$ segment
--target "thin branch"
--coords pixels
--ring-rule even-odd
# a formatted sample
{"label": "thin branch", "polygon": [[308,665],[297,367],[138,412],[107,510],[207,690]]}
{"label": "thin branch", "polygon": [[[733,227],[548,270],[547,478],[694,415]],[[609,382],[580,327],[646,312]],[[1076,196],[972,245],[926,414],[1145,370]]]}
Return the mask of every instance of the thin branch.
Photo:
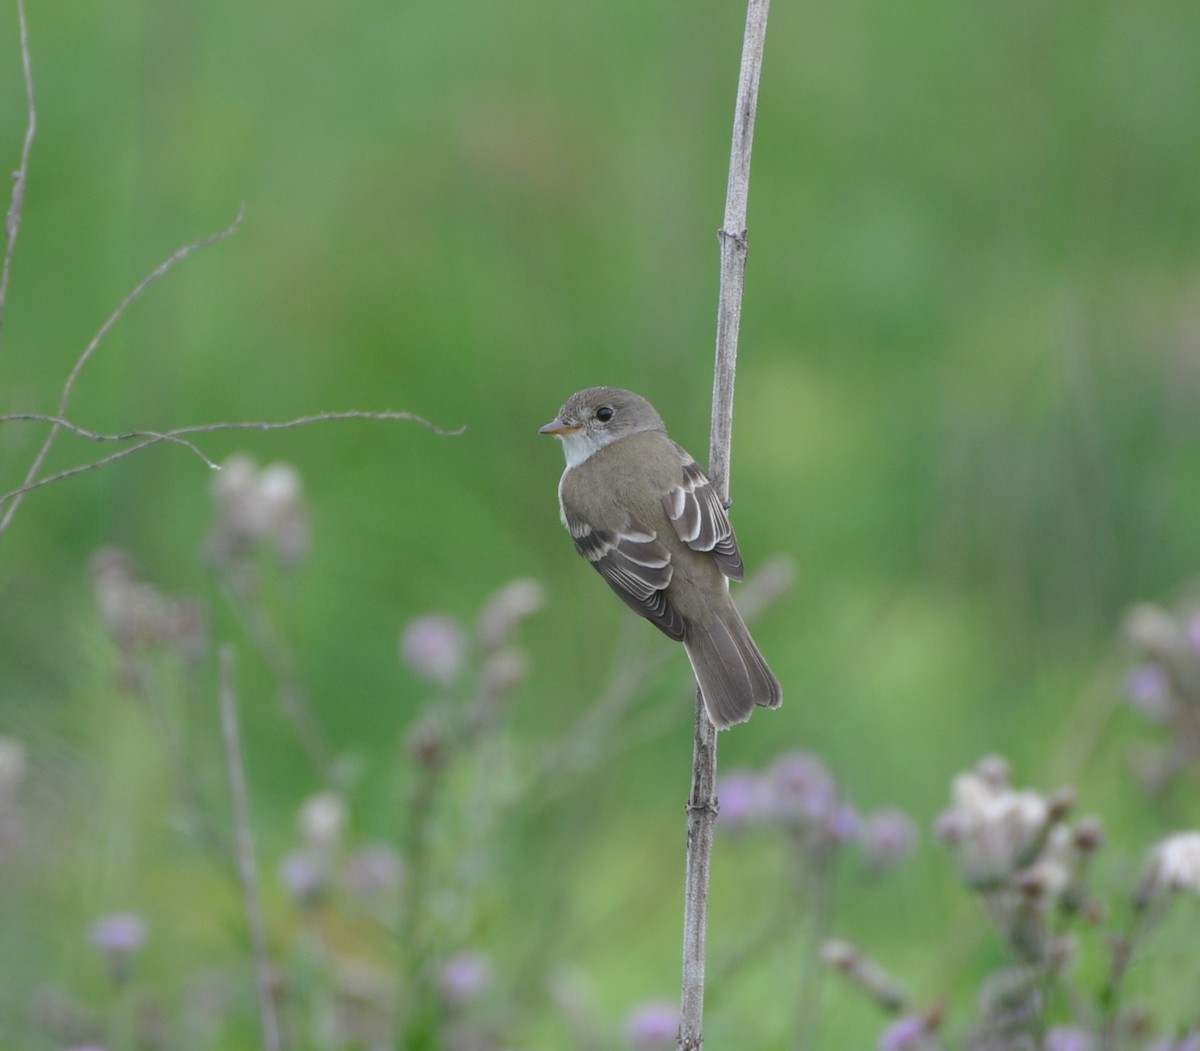
{"label": "thin branch", "polygon": [[723,497],[728,498],[735,372],[748,241],[746,226],[751,154],[758,89],[770,0],[749,0],[736,104],[724,219],[719,235],[721,264],[709,471],[712,482]]}
{"label": "thin branch", "polygon": [[[244,209],[239,208],[237,216],[227,227],[218,232],[179,248],[156,267],[127,295],[102,325],[77,360],[63,387],[55,416],[64,417],[73,390],[80,374],[103,340],[128,309],[152,285],[165,275],[174,265],[201,249],[224,240],[236,232],[243,219]],[[59,427],[53,424],[41,448],[27,472],[23,483],[26,487],[36,479],[58,435]],[[4,533],[23,498],[23,491],[19,489],[14,491],[4,516],[0,521],[0,536]]]}
{"label": "thin branch", "polygon": [[29,163],[37,122],[31,52],[29,46],[27,21],[24,0],[17,0],[20,42],[27,107],[27,123],[19,167],[13,174],[13,185],[9,207],[6,217],[6,247],[2,266],[0,270],[0,341],[3,335],[3,321],[13,259],[22,216]]}
{"label": "thin branch", "polygon": [[[212,461],[193,443],[179,437],[177,432],[134,431],[116,434],[106,434],[95,432],[74,423],[64,417],[35,413],[0,414],[0,423],[23,422],[38,422],[49,423],[60,429],[95,442],[113,442],[137,439],[151,439],[145,445],[168,442],[180,445],[192,452],[207,466],[214,470],[220,470],[220,465]],[[19,493],[44,484],[40,482],[33,486],[25,487],[0,497],[1,504]]]}
{"label": "thin branch", "polygon": [[236,860],[251,939],[252,952],[255,968],[264,1051],[281,1051],[283,1045],[275,995],[272,969],[267,953],[265,928],[254,852],[244,765],[241,750],[236,697],[233,679],[234,650],[226,643],[220,649],[220,685],[219,692],[221,728],[232,800]]}
{"label": "thin branch", "polygon": [[171,430],[167,433],[173,436],[235,430],[249,430],[268,431],[288,429],[313,423],[340,420],[398,420],[415,422],[431,430],[440,436],[457,436],[465,433],[465,427],[445,429],[416,414],[400,411],[368,411],[349,410],[323,412],[286,421],[250,421],[194,425]]}
{"label": "thin branch", "polygon": [[[769,0],[749,0],[736,103],[724,220],[719,235],[721,266],[709,463],[710,480],[724,499],[728,497],[734,385],[747,243],[746,223],[751,151]],[[677,1043],[678,1051],[700,1051],[703,1047],[703,1031],[707,914],[712,847],[718,804],[716,795],[717,731],[706,714],[701,693],[697,688],[692,784],[688,802],[688,837],[680,1024]]]}
{"label": "thin branch", "polygon": [[[243,430],[269,431],[289,429],[314,423],[342,420],[399,420],[415,422],[442,436],[461,435],[465,429],[446,430],[415,414],[397,411],[374,412],[349,410],[337,412],[323,412],[286,421],[247,421],[193,425],[160,432],[140,430],[109,434],[95,432],[74,423],[62,416],[28,413],[0,415],[0,424],[8,422],[36,422],[51,423],[52,431],[60,429],[94,442],[115,442],[138,441],[134,445],[106,457],[39,478],[27,478],[23,485],[0,495],[0,506],[19,499],[26,493],[82,473],[106,466],[142,450],[165,442],[184,446],[212,470],[220,470],[220,466],[195,444],[183,436],[190,435]],[[12,507],[0,526],[1,536],[12,512]]]}

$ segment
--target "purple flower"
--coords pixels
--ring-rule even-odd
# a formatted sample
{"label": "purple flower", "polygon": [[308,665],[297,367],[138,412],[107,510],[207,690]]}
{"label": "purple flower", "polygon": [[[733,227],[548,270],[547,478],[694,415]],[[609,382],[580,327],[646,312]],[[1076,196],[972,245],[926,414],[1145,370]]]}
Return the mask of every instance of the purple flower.
{"label": "purple flower", "polygon": [[1124,685],[1125,692],[1131,705],[1147,717],[1156,722],[1166,722],[1174,712],[1175,705],[1171,692],[1169,679],[1165,670],[1161,665],[1154,663],[1147,663],[1134,668],[1126,677]]}
{"label": "purple flower", "polygon": [[661,1048],[671,1048],[675,1046],[678,1032],[678,1010],[674,1004],[664,1001],[646,1003],[633,1010],[626,1019],[625,1030],[630,1045],[639,1051],[650,1051]]}
{"label": "purple flower", "polygon": [[449,958],[443,965],[438,976],[438,986],[445,1002],[452,1007],[460,1007],[479,999],[489,991],[494,979],[494,972],[490,961],[481,953],[473,951],[462,951]]}
{"label": "purple flower", "polygon": [[321,898],[328,886],[328,871],[323,859],[311,850],[301,849],[287,854],[281,861],[278,874],[280,881],[293,899],[302,906],[312,905]]}
{"label": "purple flower", "polygon": [[767,789],[761,777],[749,770],[733,770],[719,777],[717,791],[720,808],[718,818],[719,824],[732,828],[740,828],[762,820],[768,813]]}
{"label": "purple flower", "polygon": [[1091,1034],[1085,1029],[1074,1026],[1057,1026],[1050,1029],[1046,1032],[1043,1046],[1045,1051],[1092,1051],[1095,1042]]}
{"label": "purple flower", "polygon": [[106,957],[112,982],[119,987],[130,978],[133,957],[144,945],[146,938],[146,924],[140,916],[130,913],[122,913],[100,917],[89,930],[89,941]]}
{"label": "purple flower", "polygon": [[1193,613],[1187,620],[1185,626],[1186,635],[1190,646],[1195,652],[1200,653],[1200,613]]}
{"label": "purple flower", "polygon": [[914,850],[917,840],[917,830],[910,818],[901,810],[894,808],[884,808],[869,815],[862,821],[859,837],[869,868],[878,871],[893,867],[906,859]]}
{"label": "purple flower", "polygon": [[141,917],[131,913],[120,913],[106,916],[97,920],[90,929],[89,938],[92,944],[105,955],[127,957],[137,952],[143,947],[146,937],[146,926]]}
{"label": "purple flower", "polygon": [[879,1039],[878,1046],[879,1051],[914,1051],[921,1048],[929,1031],[928,1021],[923,1016],[903,1016],[886,1029]]}
{"label": "purple flower", "polygon": [[402,883],[405,873],[403,860],[397,851],[386,843],[375,843],[365,845],[349,857],[345,866],[345,878],[348,889],[358,898],[365,901],[376,900],[396,891]]}
{"label": "purple flower", "polygon": [[770,806],[774,814],[789,823],[804,825],[814,824],[825,825],[834,814],[838,803],[836,784],[822,761],[811,753],[799,751],[783,755],[774,762],[767,773]]}
{"label": "purple flower", "polygon": [[862,823],[862,819],[857,810],[849,803],[841,802],[829,817],[827,828],[830,838],[836,843],[844,843],[849,841],[859,834]]}
{"label": "purple flower", "polygon": [[438,685],[450,686],[458,679],[465,661],[467,643],[465,633],[457,620],[447,615],[431,614],[415,619],[404,629],[401,639],[401,653],[404,660],[413,671]]}

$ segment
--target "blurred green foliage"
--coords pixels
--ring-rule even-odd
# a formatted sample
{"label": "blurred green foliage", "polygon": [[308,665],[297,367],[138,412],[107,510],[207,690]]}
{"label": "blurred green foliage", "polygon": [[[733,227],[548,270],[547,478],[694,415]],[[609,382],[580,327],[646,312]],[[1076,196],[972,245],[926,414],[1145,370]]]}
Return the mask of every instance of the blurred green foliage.
{"label": "blurred green foliage", "polygon": [[[129,288],[179,245],[246,215],[236,237],[185,260],[126,314],[81,376],[69,416],[102,432],[357,409],[407,409],[464,434],[446,438],[406,423],[331,423],[275,434],[211,435],[202,445],[216,460],[240,449],[298,466],[312,513],[312,551],[300,570],[272,575],[267,596],[331,749],[354,760],[351,817],[363,836],[388,837],[403,822],[399,743],[427,692],[395,659],[398,628],[429,609],[471,618],[487,595],[515,576],[543,580],[551,607],[522,630],[532,672],[512,704],[513,754],[528,762],[564,734],[608,680],[619,647],[656,648],[576,558],[556,518],[560,450],[535,433],[575,388],[609,382],[644,392],[698,457],[706,450],[720,214],[743,14],[737,5],[403,3],[262,5],[29,4],[39,121],[0,351],[0,411],[51,411],[73,361]],[[1114,714],[1116,626],[1131,601],[1172,596],[1195,572],[1200,507],[1200,123],[1200,6],[1183,0],[856,3],[775,7],[769,32],[756,139],[733,463],[734,518],[750,569],[778,551],[796,560],[798,584],[754,629],[785,687],[786,705],[721,738],[724,764],[760,764],[785,747],[819,751],[862,806],[901,805],[927,826],[953,774],[987,751],[1009,755],[1020,781],[1070,781],[1117,825],[1113,879],[1129,878],[1150,839],[1198,816],[1182,802],[1166,815],[1138,797],[1123,766],[1130,720]],[[41,798],[37,885],[0,903],[0,997],[13,1012],[46,982],[87,990],[102,978],[83,934],[97,913],[132,908],[149,915],[154,969],[169,990],[199,967],[248,966],[236,886],[172,825],[173,767],[151,713],[118,688],[86,578],[90,553],[112,543],[132,552],[146,578],[209,604],[216,638],[238,646],[253,810],[269,894],[300,801],[321,786],[271,700],[275,685],[203,563],[213,475],[181,448],[164,447],[31,494],[0,543],[0,729],[27,742]],[[676,992],[691,711],[682,652],[641,703],[662,711],[656,729],[507,819],[478,932],[516,987],[555,965],[584,973],[606,1018]],[[837,931],[869,945],[926,1000],[967,988],[958,967],[988,952],[970,944],[949,960],[928,947],[964,921],[944,860],[929,848],[894,881],[847,890]],[[790,961],[763,956],[712,997],[711,1046],[788,1047]],[[776,884],[767,859],[723,841],[716,862],[711,944],[728,952]],[[159,693],[179,716],[222,821],[213,660]],[[15,168],[26,121],[14,10],[0,16],[0,155]],[[832,987],[817,1047],[866,1046],[881,1024],[870,1007]],[[0,427],[0,488],[17,485],[43,434],[38,424]],[[51,470],[110,451],[61,435]],[[533,1019],[522,1036],[530,1048],[560,1046],[552,1023]]]}

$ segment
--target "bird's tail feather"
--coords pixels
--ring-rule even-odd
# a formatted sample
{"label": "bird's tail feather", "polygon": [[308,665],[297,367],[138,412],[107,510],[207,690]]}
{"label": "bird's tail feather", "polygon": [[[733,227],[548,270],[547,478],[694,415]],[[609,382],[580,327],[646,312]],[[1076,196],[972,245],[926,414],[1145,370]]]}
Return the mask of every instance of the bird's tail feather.
{"label": "bird's tail feather", "polygon": [[683,641],[704,699],[709,718],[718,729],[746,721],[756,706],[775,708],[782,702],[781,686],[767,664],[731,600],[727,608],[703,626],[691,625]]}

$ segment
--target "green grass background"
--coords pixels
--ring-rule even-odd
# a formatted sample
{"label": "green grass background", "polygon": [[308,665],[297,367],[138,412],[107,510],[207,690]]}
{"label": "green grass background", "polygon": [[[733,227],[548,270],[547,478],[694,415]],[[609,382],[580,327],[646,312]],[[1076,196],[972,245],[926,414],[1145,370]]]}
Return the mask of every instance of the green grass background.
{"label": "green grass background", "polygon": [[[271,435],[211,435],[205,450],[290,460],[302,472],[314,523],[311,557],[271,594],[330,742],[366,770],[350,800],[357,832],[384,836],[402,822],[391,780],[400,738],[427,694],[394,657],[398,628],[428,609],[471,618],[487,594],[517,575],[544,581],[550,608],[522,629],[533,672],[513,703],[515,755],[532,757],[562,734],[608,676],[627,615],[575,557],[556,517],[560,450],[535,432],[575,388],[602,382],[632,387],[655,401],[676,438],[702,456],[707,444],[719,227],[744,10],[727,3],[563,5],[540,2],[162,3],[28,4],[39,122],[0,352],[0,410],[51,410],[74,359],[129,288],[176,247],[246,215],[236,236],[185,261],[127,313],[80,378],[70,417],[100,431],[293,416],[342,408],[410,410],[464,434],[445,438],[409,424],[333,423]],[[1127,881],[1153,838],[1200,815],[1186,796],[1165,815],[1138,797],[1123,763],[1137,720],[1111,712],[1122,666],[1114,651],[1122,611],[1136,599],[1170,600],[1190,581],[1200,552],[1200,121],[1200,7],[1186,0],[858,1],[775,5],[768,33],[750,196],[750,244],[733,444],[734,519],[750,567],[779,551],[796,560],[797,586],[754,630],[785,687],[785,707],[721,738],[723,766],[760,765],[788,747],[819,751],[860,806],[901,805],[927,830],[953,775],[989,751],[1010,757],[1019,781],[1049,789],[1069,778],[1112,825],[1108,877]],[[28,742],[43,816],[39,878],[1,892],[0,986],[12,1018],[42,984],[86,990],[100,981],[82,934],[95,914],[128,907],[149,915],[153,980],[169,998],[198,967],[246,967],[238,899],[229,878],[170,831],[170,772],[150,717],[114,687],[84,568],[94,548],[117,543],[163,588],[207,596],[220,638],[241,645],[249,778],[266,880],[292,838],[296,805],[317,786],[273,708],[270,682],[215,594],[200,552],[210,520],[210,472],[180,449],[164,447],[30,495],[0,545],[0,728]],[[582,975],[613,1026],[638,1001],[676,995],[690,717],[682,653],[644,704],[672,710],[667,730],[622,749],[606,766],[511,814],[481,890],[479,941],[499,961],[503,989],[532,986],[554,967]],[[942,940],[975,917],[929,837],[915,861],[889,882],[844,887],[835,926],[906,977],[922,1002],[970,995],[973,970],[993,962],[985,942],[947,955]],[[708,1042],[713,1047],[787,1047],[796,961],[764,954],[713,995]],[[715,866],[713,952],[733,947],[782,882],[769,846],[722,841]],[[14,169],[26,121],[13,5],[0,14],[0,156]],[[870,1046],[882,1020],[850,993],[829,989],[818,1047]],[[16,485],[42,437],[35,424],[0,428],[0,485]],[[215,763],[215,673],[208,665],[190,695],[189,726]],[[523,1047],[562,1046],[545,1003],[516,1029]],[[51,468],[107,452],[62,435]]]}

